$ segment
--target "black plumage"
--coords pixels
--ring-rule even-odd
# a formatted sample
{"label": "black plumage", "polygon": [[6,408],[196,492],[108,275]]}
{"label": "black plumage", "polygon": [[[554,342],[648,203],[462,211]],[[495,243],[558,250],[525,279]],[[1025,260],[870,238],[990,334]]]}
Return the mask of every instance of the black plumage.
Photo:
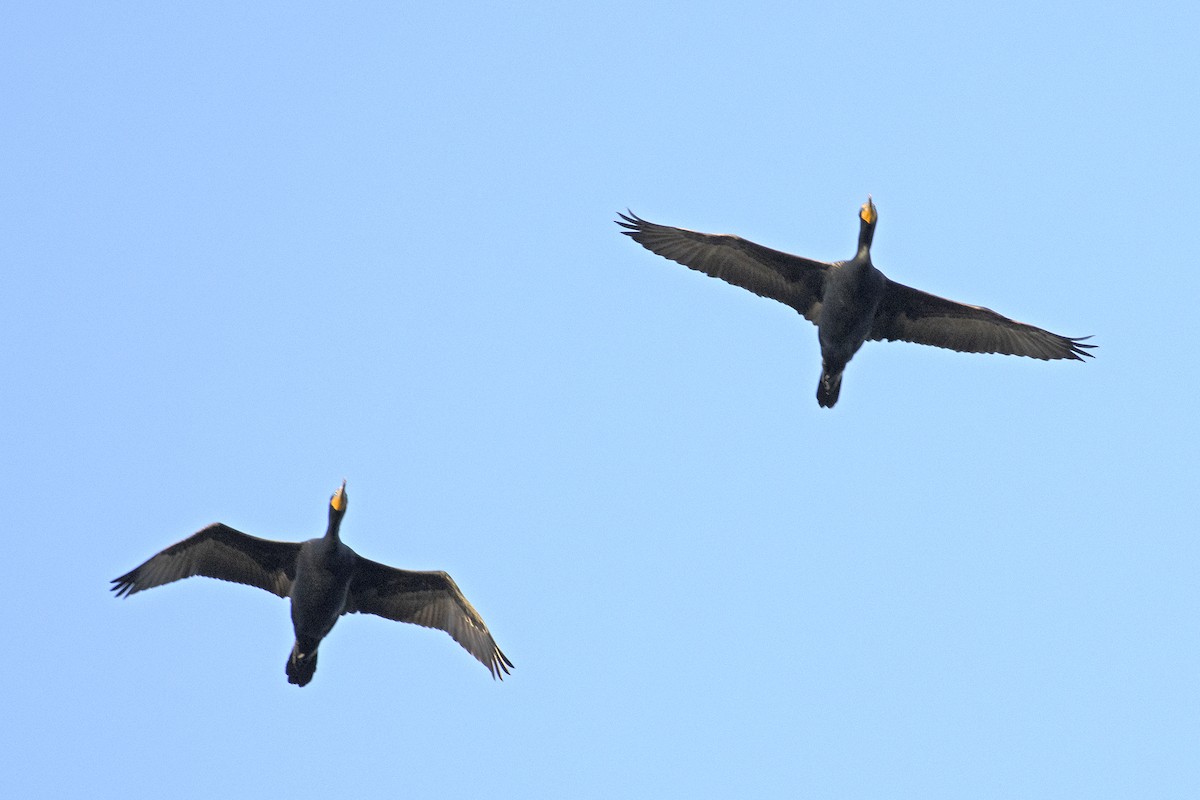
{"label": "black plumage", "polygon": [[503,677],[513,665],[495,643],[483,620],[446,572],[401,570],[360,557],[340,540],[340,526],[348,505],[344,482],[330,499],[328,527],[325,536],[300,543],[273,541],[251,536],[218,522],[167,548],[111,583],[118,598],[194,575],[198,575],[255,586],[290,600],[296,641],[285,668],[290,683],[305,686],[316,670],[318,645],[343,614],[358,612],[443,630],[488,668],[494,679]]}
{"label": "black plumage", "polygon": [[823,368],[816,396],[821,407],[832,407],[838,399],[843,371],[849,361],[866,340],[901,340],[961,351],[1025,356],[1043,360],[1064,359],[1081,360],[1094,345],[1083,343],[1086,338],[1065,337],[1003,316],[987,308],[950,301],[890,280],[872,264],[870,251],[878,216],[871,198],[860,209],[860,231],[856,255],[849,260],[831,263],[808,259],[768,248],[734,235],[711,234],[650,223],[629,212],[617,221],[625,233],[653,253],[789,306],[818,326]]}

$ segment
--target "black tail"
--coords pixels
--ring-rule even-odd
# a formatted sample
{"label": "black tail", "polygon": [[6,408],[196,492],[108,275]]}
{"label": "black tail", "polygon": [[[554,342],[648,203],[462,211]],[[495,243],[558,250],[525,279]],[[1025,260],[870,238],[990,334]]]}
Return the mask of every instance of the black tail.
{"label": "black tail", "polygon": [[826,408],[832,408],[838,400],[843,373],[840,369],[833,375],[826,368],[822,373],[817,389],[817,397],[819,406]]}
{"label": "black tail", "polygon": [[296,642],[286,665],[286,671],[288,682],[302,687],[308,684],[312,679],[316,670],[318,654],[315,647],[309,652],[305,653],[300,652],[300,643]]}

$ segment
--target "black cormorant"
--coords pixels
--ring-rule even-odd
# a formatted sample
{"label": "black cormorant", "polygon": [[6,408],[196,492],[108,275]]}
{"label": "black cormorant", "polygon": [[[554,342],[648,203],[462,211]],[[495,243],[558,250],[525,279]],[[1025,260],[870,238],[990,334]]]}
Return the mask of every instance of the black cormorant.
{"label": "black cormorant", "polygon": [[319,644],[342,614],[358,612],[443,630],[488,668],[493,677],[503,678],[513,665],[497,646],[482,619],[447,573],[440,571],[421,572],[398,569],[365,559],[340,541],[339,529],[348,505],[345,480],[330,499],[328,527],[325,536],[300,543],[264,540],[217,522],[164,550],[133,570],[111,582],[118,598],[194,575],[199,575],[258,587],[291,600],[291,612],[296,640],[285,669],[290,683],[304,686],[310,682],[316,669]]}
{"label": "black cormorant", "polygon": [[865,340],[901,340],[967,352],[998,353],[1046,360],[1090,358],[1084,338],[1068,338],[1003,316],[987,308],[950,301],[889,280],[871,264],[870,248],[877,220],[877,211],[870,197],[860,210],[860,229],[857,253],[847,261],[828,263],[780,252],[733,235],[711,234],[650,223],[631,213],[619,215],[623,232],[654,253],[757,294],[784,303],[818,326],[823,368],[817,391],[819,406],[832,407],[838,399],[843,370]]}

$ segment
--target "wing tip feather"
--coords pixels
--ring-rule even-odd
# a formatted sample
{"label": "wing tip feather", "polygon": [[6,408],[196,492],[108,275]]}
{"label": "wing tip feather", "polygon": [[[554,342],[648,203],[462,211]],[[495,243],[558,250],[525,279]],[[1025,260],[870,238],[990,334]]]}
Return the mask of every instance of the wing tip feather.
{"label": "wing tip feather", "polygon": [[633,237],[640,233],[644,232],[645,228],[648,223],[633,212],[627,208],[626,213],[616,212],[621,219],[613,221],[626,230],[619,231],[625,235]]}
{"label": "wing tip feather", "polygon": [[114,597],[121,598],[126,597],[138,591],[135,585],[136,581],[136,576],[131,572],[110,581],[112,585],[108,588],[115,593]]}
{"label": "wing tip feather", "polygon": [[1095,358],[1094,354],[1086,351],[1099,347],[1098,345],[1085,343],[1085,340],[1091,339],[1092,335],[1081,337],[1063,337],[1066,341],[1068,345],[1071,358],[1075,360],[1083,361],[1084,357],[1091,358]]}
{"label": "wing tip feather", "polygon": [[511,670],[516,667],[499,648],[493,644],[493,652],[491,661],[486,665],[491,673],[493,680],[503,680],[505,675],[511,675]]}

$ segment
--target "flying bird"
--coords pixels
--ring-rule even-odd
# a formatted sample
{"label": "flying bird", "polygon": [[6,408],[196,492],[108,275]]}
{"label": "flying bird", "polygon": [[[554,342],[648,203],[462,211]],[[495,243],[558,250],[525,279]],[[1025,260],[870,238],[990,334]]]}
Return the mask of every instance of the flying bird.
{"label": "flying bird", "polygon": [[856,255],[850,260],[828,263],[777,251],[734,235],[712,234],[650,223],[631,212],[619,215],[623,232],[653,253],[791,307],[817,326],[822,356],[822,372],[816,395],[820,407],[831,407],[838,401],[844,368],[866,340],[900,340],[966,352],[1008,354],[1045,360],[1064,359],[1081,360],[1094,345],[1083,343],[1089,337],[1069,338],[1003,316],[987,308],[955,302],[892,281],[872,265],[870,250],[879,214],[870,197],[859,211],[860,229]]}
{"label": "flying bird", "polygon": [[387,566],[359,556],[340,540],[339,531],[348,503],[345,480],[330,500],[326,535],[300,543],[273,541],[251,536],[218,522],[163,550],[133,570],[111,582],[118,598],[195,575],[250,585],[291,600],[291,613],[296,640],[285,668],[289,683],[305,687],[312,679],[316,669],[319,644],[344,613],[366,613],[445,631],[488,669],[494,678],[502,678],[514,666],[497,646],[483,620],[447,573],[440,571],[408,571]]}

